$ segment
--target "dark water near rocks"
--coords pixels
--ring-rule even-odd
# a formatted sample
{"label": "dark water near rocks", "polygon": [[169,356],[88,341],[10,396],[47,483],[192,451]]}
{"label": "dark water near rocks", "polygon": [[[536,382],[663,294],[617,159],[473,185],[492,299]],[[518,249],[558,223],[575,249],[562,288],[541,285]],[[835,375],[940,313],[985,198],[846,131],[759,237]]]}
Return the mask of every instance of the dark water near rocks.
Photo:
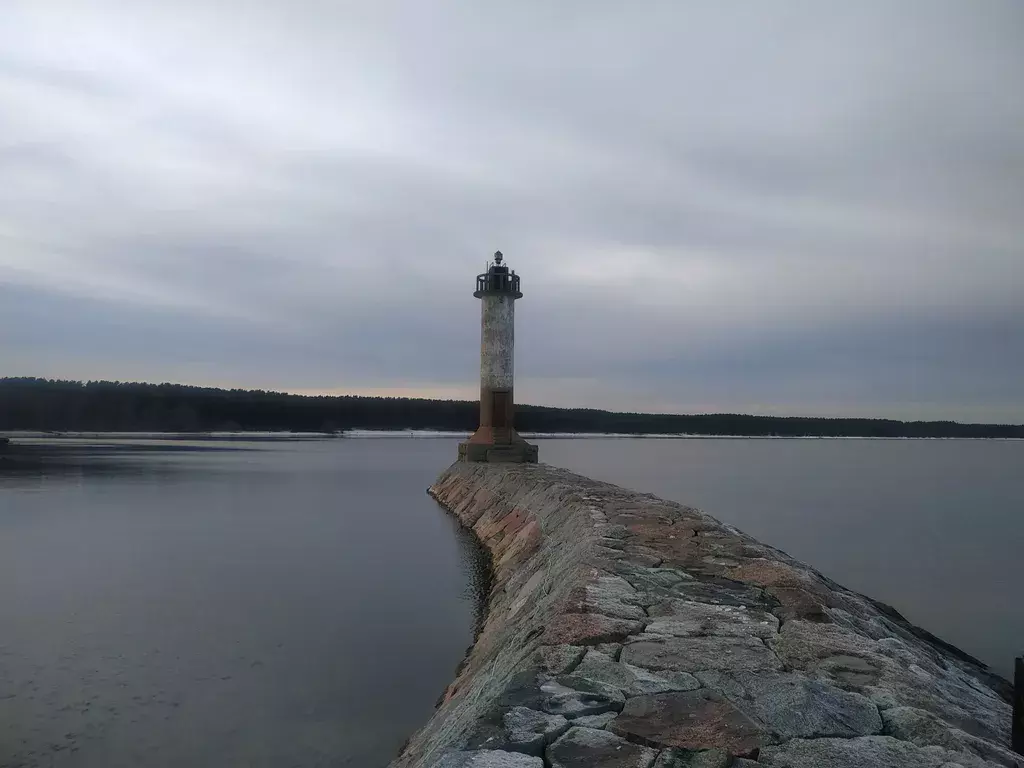
{"label": "dark water near rocks", "polygon": [[[478,584],[479,553],[423,491],[455,454],[455,439],[371,439],[233,444],[246,450],[182,450],[186,444],[158,444],[150,451],[90,451],[17,472],[0,467],[0,766],[96,767],[210,765],[255,766],[384,766],[409,733],[425,721],[471,639]],[[812,564],[843,584],[895,605],[911,619],[1006,673],[1024,644],[1024,612],[1020,600],[1024,563],[1017,555],[1024,536],[1024,442],[967,441],[601,440],[540,440],[543,461],[692,504]]]}

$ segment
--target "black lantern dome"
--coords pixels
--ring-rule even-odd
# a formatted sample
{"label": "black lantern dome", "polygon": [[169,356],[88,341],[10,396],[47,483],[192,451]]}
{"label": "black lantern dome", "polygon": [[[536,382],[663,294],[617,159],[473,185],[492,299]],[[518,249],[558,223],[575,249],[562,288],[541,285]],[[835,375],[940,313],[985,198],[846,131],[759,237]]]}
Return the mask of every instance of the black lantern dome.
{"label": "black lantern dome", "polygon": [[503,254],[498,250],[494,255],[493,261],[486,272],[477,276],[475,297],[480,298],[486,295],[509,295],[515,298],[523,298],[520,289],[520,277],[503,264]]}

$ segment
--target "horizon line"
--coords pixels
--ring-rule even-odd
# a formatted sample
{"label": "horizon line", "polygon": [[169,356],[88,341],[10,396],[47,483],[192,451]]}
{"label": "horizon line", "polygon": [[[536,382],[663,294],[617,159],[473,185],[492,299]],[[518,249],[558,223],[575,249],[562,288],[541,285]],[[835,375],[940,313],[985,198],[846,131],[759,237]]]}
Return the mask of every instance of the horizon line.
{"label": "horizon line", "polygon": [[[968,426],[1024,427],[1024,423],[1006,422],[975,422],[952,419],[899,419],[887,417],[853,416],[828,416],[778,415],[722,411],[706,412],[680,412],[612,410],[587,406],[563,406],[528,403],[516,403],[517,408],[538,408],[571,411],[588,411],[611,414],[699,418],[728,416],[761,419],[839,421],[864,421],[912,424],[953,424]],[[428,402],[479,403],[479,398],[474,399],[401,395],[392,395],[318,392],[201,385],[167,381],[157,382],[104,379],[68,379],[31,376],[2,376],[0,383],[15,381],[42,381],[50,383],[74,384],[84,387],[90,384],[136,385],[153,387],[166,386],[229,392],[250,392],[308,398],[358,398],[424,401]]]}

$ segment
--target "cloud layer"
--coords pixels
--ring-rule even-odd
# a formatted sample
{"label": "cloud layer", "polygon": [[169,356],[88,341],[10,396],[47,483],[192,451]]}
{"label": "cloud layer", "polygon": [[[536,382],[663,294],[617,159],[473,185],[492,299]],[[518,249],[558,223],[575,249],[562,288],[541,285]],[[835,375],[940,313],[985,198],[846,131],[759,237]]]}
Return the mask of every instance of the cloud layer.
{"label": "cloud layer", "polygon": [[1024,88],[1024,10],[1017,2],[781,3],[760,7],[714,3],[462,3],[190,2],[16,2],[4,5],[0,36],[0,300],[4,373],[84,378],[127,378],[308,391],[352,391],[473,397],[478,353],[478,310],[470,290],[489,252],[500,247],[524,280],[517,330],[518,390],[526,402],[636,410],[727,411],[1024,421]]}

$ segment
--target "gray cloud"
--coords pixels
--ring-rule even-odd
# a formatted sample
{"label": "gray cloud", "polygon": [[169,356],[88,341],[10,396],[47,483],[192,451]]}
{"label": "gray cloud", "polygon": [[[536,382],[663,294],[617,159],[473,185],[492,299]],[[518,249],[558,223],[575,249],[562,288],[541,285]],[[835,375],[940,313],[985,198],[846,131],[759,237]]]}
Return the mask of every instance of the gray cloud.
{"label": "gray cloud", "polygon": [[500,246],[525,281],[518,323],[520,392],[530,402],[637,409],[756,411],[1024,421],[1024,300],[1024,92],[1013,86],[1024,66],[1024,14],[1017,3],[882,2],[843,7],[789,1],[762,10],[711,3],[531,3],[473,8],[453,3],[346,5],[308,2],[13,3],[0,30],[0,311],[5,374],[154,379],[310,391],[379,391],[474,396],[478,312],[470,287],[488,252]]}

